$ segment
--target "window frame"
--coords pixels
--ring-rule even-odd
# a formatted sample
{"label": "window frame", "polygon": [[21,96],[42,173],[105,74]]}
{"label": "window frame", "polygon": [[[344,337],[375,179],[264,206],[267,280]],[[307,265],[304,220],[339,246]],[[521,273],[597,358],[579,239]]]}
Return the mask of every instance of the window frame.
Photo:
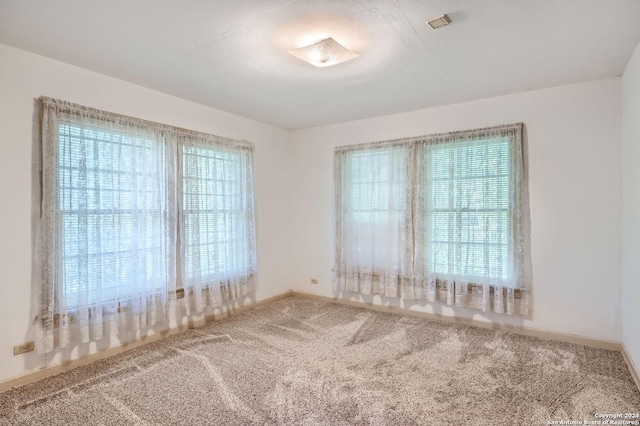
{"label": "window frame", "polygon": [[[420,136],[401,139],[352,145],[339,146],[334,149],[334,192],[335,218],[334,283],[344,291],[356,291],[360,284],[347,282],[351,279],[361,280],[361,271],[353,272],[350,279],[345,273],[347,266],[344,256],[345,247],[344,232],[345,174],[347,170],[345,163],[347,156],[351,153],[359,151],[394,146],[404,146],[410,154],[412,162],[411,189],[412,193],[411,210],[415,217],[427,217],[426,194],[421,194],[417,188],[427,187],[426,183],[417,184],[425,179],[427,173],[421,168],[427,160],[419,157],[424,154],[425,147],[442,146],[452,143],[465,143],[470,144],[483,140],[493,140],[497,138],[508,138],[508,162],[515,167],[510,171],[509,190],[509,215],[520,214],[517,220],[508,218],[507,244],[516,252],[513,259],[505,260],[508,264],[508,279],[494,283],[476,275],[444,274],[426,270],[426,259],[421,261],[427,242],[419,241],[424,225],[413,219],[411,225],[413,268],[409,273],[397,277],[397,287],[421,287],[420,281],[432,280],[437,288],[448,285],[453,282],[464,283],[470,293],[476,288],[490,287],[493,295],[493,287],[507,290],[518,298],[520,292],[528,291],[530,279],[530,264],[528,238],[525,234],[525,228],[528,228],[528,199],[524,155],[524,123],[517,123],[492,127]],[[392,289],[392,294],[403,292]],[[372,271],[373,280],[378,271]],[[355,272],[359,278],[353,278]]]}
{"label": "window frame", "polygon": [[[412,179],[407,172],[409,163],[411,160],[409,153],[401,151],[398,153],[397,147],[391,146],[384,146],[350,152],[346,154],[342,160],[344,162],[343,169],[346,173],[352,171],[353,165],[348,163],[356,156],[364,155],[372,155],[372,151],[392,149],[384,154],[390,161],[388,175],[386,181],[376,180],[376,171],[371,172],[372,180],[364,180],[357,182],[352,181],[349,183],[356,184],[367,185],[388,183],[390,185],[401,184],[402,188],[402,193],[397,201],[401,200],[402,206],[392,209],[397,215],[398,227],[405,227],[407,223],[411,220],[410,211],[410,195],[407,189],[407,183]],[[344,219],[348,214],[350,219],[353,219],[356,213],[367,212],[385,212],[381,209],[357,209],[353,207],[353,199],[349,206],[342,202],[340,212],[342,223],[348,222]],[[404,163],[404,168],[402,171],[403,177],[397,182],[392,183],[393,163],[400,160]],[[403,257],[397,267],[397,273],[404,276],[407,269],[407,264],[412,261],[410,256]],[[343,189],[344,193],[354,194],[353,190],[348,190],[344,189],[348,183],[343,181]],[[344,247],[340,246],[341,251],[339,256],[343,256]],[[368,270],[365,272],[375,274],[377,270]]]}
{"label": "window frame", "polygon": [[[194,212],[205,211],[201,209],[195,210],[186,208],[185,194],[188,194],[184,191],[186,176],[185,156],[184,152],[185,148],[216,150],[209,146],[189,144],[179,144],[178,149],[178,162],[179,166],[177,174],[178,201],[179,213],[181,217],[177,224],[179,228],[178,232],[185,236],[179,239],[179,251],[180,253],[179,262],[181,266],[179,269],[180,273],[178,280],[178,290],[183,296],[185,291],[189,294],[193,294],[194,278],[188,276],[187,254],[188,246],[187,248],[188,238],[186,235],[188,227],[186,224],[188,209]],[[234,274],[233,271],[223,272],[221,276],[214,273],[201,276],[200,279],[206,282],[226,282],[236,279],[253,279],[257,272],[254,264],[253,269],[250,274]],[[241,164],[243,161],[243,153],[236,150],[228,149],[219,149],[218,153],[230,154],[237,155],[238,170],[236,174],[241,175],[242,169]],[[241,208],[234,210],[238,215],[244,216],[238,219],[239,223],[245,221],[248,215],[254,217],[253,208],[245,209]],[[241,178],[235,181],[241,188],[243,183]],[[240,207],[243,205],[243,201],[239,197],[238,202]],[[251,249],[248,243],[246,249],[249,253]],[[215,196],[219,196],[219,194],[209,194],[204,195]],[[228,179],[223,179],[223,183],[229,181]],[[240,241],[237,237],[234,241]],[[253,225],[255,228],[255,218]],[[252,181],[248,184],[253,185]]]}
{"label": "window frame", "polygon": [[[516,201],[509,194],[514,193],[517,182],[511,178],[510,170],[505,173],[491,176],[484,175],[476,176],[458,177],[451,179],[429,179],[425,169],[425,188],[428,192],[433,188],[428,184],[436,180],[445,181],[460,181],[476,179],[484,179],[496,177],[507,177],[507,206],[503,208],[489,209],[454,208],[450,198],[448,209],[430,208],[425,200],[423,214],[431,220],[432,212],[446,212],[452,215],[460,216],[465,213],[473,212],[482,213],[494,210],[506,214],[505,243],[494,243],[505,248],[507,257],[512,256],[508,248],[511,240],[515,236],[513,219],[509,217],[509,211],[516,209],[513,205]],[[466,282],[473,286],[492,285],[491,279],[500,280],[506,280],[508,272],[503,270],[502,277],[493,277],[455,272],[451,273],[437,271],[435,267],[435,261],[425,260],[433,265],[434,276],[440,281],[447,281]],[[442,147],[443,150],[454,150],[458,147],[448,147],[455,144],[465,145],[486,143],[490,144],[499,138],[489,139],[471,140],[459,139],[455,141],[436,144],[436,149]],[[507,139],[506,143],[508,152],[507,157],[507,168],[511,166],[514,153],[513,144]],[[436,241],[443,245],[463,245],[472,246],[472,242],[450,241]],[[434,238],[425,236],[425,244],[435,243]],[[425,167],[428,167],[428,152],[425,148]],[[504,270],[513,259],[509,259],[502,266]],[[432,254],[435,250],[432,244],[428,253]],[[456,217],[451,221],[460,222],[462,218]],[[452,232],[463,232],[455,228]],[[482,244],[486,245],[491,243],[475,243],[475,245]],[[511,287],[507,286],[516,290],[519,287]],[[429,192],[425,197],[429,196]]]}
{"label": "window frame", "polygon": [[[64,217],[69,214],[63,207],[60,198],[63,185],[59,182],[56,186],[57,190],[54,195],[57,200],[54,214],[60,224],[56,234],[60,240],[57,258],[60,272],[55,285],[62,285],[67,287],[67,281],[64,276],[65,262],[64,236],[65,232]],[[193,286],[184,275],[185,270],[180,266],[186,261],[180,250],[185,244],[178,236],[175,242],[176,257],[175,262],[176,267],[175,276],[175,291],[169,291],[169,297],[180,299],[193,294]],[[238,162],[242,161],[243,150],[252,153],[253,145],[242,142],[239,147],[235,146],[238,141],[226,140],[224,144],[211,144],[206,141],[199,144],[202,148],[216,152],[227,153],[238,155]],[[111,291],[114,296],[99,303],[90,302],[90,307],[106,303],[116,303],[120,312],[125,306],[120,303],[132,297],[142,296],[146,297],[165,292],[168,283],[159,283],[151,293],[139,294],[129,293],[122,296],[118,294],[122,286],[113,285]],[[175,200],[169,202],[174,202],[177,215],[182,216],[186,210],[181,204],[183,193],[184,180],[182,174],[182,167],[177,167],[173,179],[165,169],[165,186],[169,194],[172,179],[175,183]],[[61,140],[60,129],[64,127],[71,128],[77,128],[80,132],[89,130],[98,133],[102,132],[112,137],[115,133],[100,128],[100,120],[95,120],[95,127],[75,122],[71,119],[65,118],[63,114],[58,121],[57,143],[60,147]],[[257,274],[255,259],[255,230],[250,237],[254,238],[252,253],[248,254],[254,258],[252,272],[248,275],[239,272],[230,270],[221,276],[207,276],[202,278],[210,278],[222,282],[237,279],[254,279]],[[182,152],[189,144],[180,140],[173,147],[169,147],[163,137],[157,140],[149,139],[150,143],[163,145],[165,150],[164,161],[168,160],[168,150],[174,149],[178,164],[182,165]],[[251,227],[255,228],[254,206],[250,206],[249,210],[241,208],[244,203],[240,202],[239,209],[235,210],[238,215],[243,217],[235,221],[251,221]],[[79,288],[69,291],[66,287],[63,291],[67,301],[76,300],[66,306],[72,310],[77,310],[80,304],[78,300],[80,292]],[[55,172],[59,180],[63,167],[60,162],[61,156],[58,148]],[[235,181],[238,186],[248,185],[253,186],[253,163],[251,159],[250,164],[252,171],[249,182],[243,182],[241,178]],[[181,221],[177,219],[174,225],[176,235],[180,235]],[[59,322],[59,312],[55,309],[55,324]],[[56,306],[58,302],[58,290],[54,291]],[[97,208],[96,215],[101,211]],[[167,266],[171,263],[167,260]]]}
{"label": "window frame", "polygon": [[[80,286],[76,286],[75,291],[67,287],[68,282],[65,277],[66,259],[66,244],[65,237],[66,227],[64,218],[68,216],[73,217],[73,213],[69,213],[64,207],[60,198],[64,189],[61,180],[61,172],[65,169],[72,169],[72,166],[66,167],[61,164],[62,156],[60,151],[62,142],[61,130],[65,126],[70,132],[73,127],[78,131],[79,135],[68,134],[63,136],[69,138],[69,146],[72,150],[71,142],[73,138],[82,140],[78,143],[85,143],[89,138],[86,133],[91,132],[97,134],[92,138],[94,145],[100,141],[123,146],[122,142],[107,141],[99,137],[100,133],[112,138],[117,137],[130,139],[132,148],[135,139],[124,131],[120,132],[102,129],[99,121],[89,125],[75,121],[67,117],[59,120],[57,137],[58,151],[56,166],[56,172],[58,176],[57,193],[55,194],[57,198],[55,215],[60,224],[57,233],[60,245],[56,262],[60,265],[60,275],[56,283],[65,287],[62,291],[66,300],[66,306],[73,309],[79,309]],[[158,282],[150,292],[145,294],[135,294],[133,289],[125,294],[121,294],[128,289],[124,286],[116,284],[108,286],[108,293],[112,294],[100,302],[90,301],[88,306],[94,306],[106,303],[119,303],[137,296],[151,296],[162,293],[167,286],[168,282]],[[147,139],[146,142],[162,146],[164,151],[162,155],[164,167],[163,166],[164,187],[168,188],[170,184],[170,178],[166,170],[167,152],[167,147],[164,140],[157,140]],[[119,250],[116,246],[115,250],[96,252],[92,255],[99,256],[103,254],[122,253],[133,253],[133,250]],[[127,172],[116,171],[114,168],[99,170],[97,166],[92,169],[87,168],[87,171],[112,173],[117,174],[126,174]],[[116,213],[111,214],[114,218],[127,211],[133,214],[133,209],[118,209]],[[106,210],[98,206],[93,210],[95,215],[102,216]],[[165,247],[151,247],[161,250],[168,254],[169,250]],[[162,263],[168,268],[170,263],[169,259],[165,258]],[[76,209],[75,217],[82,215],[81,209]],[[86,190],[93,190],[98,193],[99,189],[89,186]],[[162,210],[156,210],[154,215],[162,216]],[[170,224],[166,221],[164,228],[169,232]],[[99,283],[100,292],[104,291],[103,283]],[[98,280],[102,281],[105,276],[99,276]],[[93,183],[99,178],[96,173]],[[56,290],[56,303],[59,294]],[[133,173],[144,173],[139,170]],[[149,246],[139,250],[149,249]]]}

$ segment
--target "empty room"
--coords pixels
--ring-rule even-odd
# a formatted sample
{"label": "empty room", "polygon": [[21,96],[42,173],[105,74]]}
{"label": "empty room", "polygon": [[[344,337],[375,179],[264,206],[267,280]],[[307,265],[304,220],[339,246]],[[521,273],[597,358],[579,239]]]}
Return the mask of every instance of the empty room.
{"label": "empty room", "polygon": [[0,347],[0,425],[640,425],[640,0],[134,0],[0,0]]}

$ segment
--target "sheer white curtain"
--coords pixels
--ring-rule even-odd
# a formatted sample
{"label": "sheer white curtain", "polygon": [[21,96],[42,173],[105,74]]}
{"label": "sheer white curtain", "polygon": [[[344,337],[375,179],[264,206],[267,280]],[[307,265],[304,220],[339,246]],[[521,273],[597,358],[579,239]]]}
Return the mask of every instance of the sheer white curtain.
{"label": "sheer white curtain", "polygon": [[182,260],[182,279],[185,286],[192,289],[195,309],[200,312],[204,306],[215,306],[225,300],[243,297],[255,290],[256,261],[252,151],[251,145],[241,145],[234,141],[219,140],[214,143],[207,139],[190,137],[181,139],[180,163],[182,168],[179,196],[182,209],[180,225]]}
{"label": "sheer white curtain", "polygon": [[[253,206],[252,144],[235,141],[102,111],[43,96],[41,100],[42,118],[42,198],[40,232],[41,281],[37,325],[38,351],[45,353],[73,342],[97,341],[105,335],[129,333],[168,321],[170,313],[190,313],[191,303],[197,310],[248,294],[255,288],[255,242]],[[177,301],[178,287],[194,294]],[[205,287],[210,297],[202,298]]]}
{"label": "sheer white curtain", "polygon": [[[120,120],[92,109],[46,98],[42,100],[43,173],[42,232],[42,281],[38,324],[39,350],[47,353],[57,346],[65,347],[69,342],[71,330],[77,331],[81,342],[100,339],[110,329],[136,330],[164,319],[170,290],[175,290],[175,222],[170,219],[176,216],[174,203],[170,200],[171,188],[174,184],[175,150],[159,131],[132,120]],[[58,341],[53,343],[56,329]]]}
{"label": "sheer white curtain", "polygon": [[413,149],[412,144],[398,143],[359,149],[347,148],[337,150],[335,158],[336,179],[340,186],[336,199],[337,207],[337,240],[335,277],[341,290],[390,296],[396,295],[403,280],[411,275],[412,254],[411,217],[411,156]]}
{"label": "sheer white curtain", "polygon": [[[423,299],[489,311],[526,314],[529,308],[530,280],[528,273],[529,257],[527,236],[528,202],[523,164],[522,136],[523,124],[516,124],[476,130],[424,136],[415,138],[335,148],[336,211],[336,258],[335,275],[339,290],[411,299]],[[397,162],[396,176],[403,176],[390,183],[383,163],[363,162],[358,158],[374,153],[388,159],[393,150],[404,152],[403,162]],[[370,186],[357,184],[364,176],[374,176],[390,196],[382,198]],[[374,228],[369,223],[369,218],[357,213],[354,205],[374,206],[378,219]],[[349,257],[350,253],[366,254],[370,251],[380,253],[379,257],[367,256],[368,263],[354,262]],[[367,284],[368,277],[384,277],[384,282],[393,284],[379,286]],[[385,210],[391,211],[393,206],[395,217],[403,217],[401,226]],[[393,243],[386,242],[376,235],[393,235]],[[388,203],[395,198],[403,203]],[[396,243],[403,247],[396,251]]]}
{"label": "sheer white curtain", "polygon": [[507,314],[528,313],[529,281],[527,276],[528,248],[525,222],[528,216],[528,200],[523,164],[522,135],[523,125],[517,124],[496,127],[428,136],[418,143],[417,168],[422,172],[416,181],[415,228],[418,239],[416,254],[416,280],[425,287],[427,300],[442,300],[450,304]]}

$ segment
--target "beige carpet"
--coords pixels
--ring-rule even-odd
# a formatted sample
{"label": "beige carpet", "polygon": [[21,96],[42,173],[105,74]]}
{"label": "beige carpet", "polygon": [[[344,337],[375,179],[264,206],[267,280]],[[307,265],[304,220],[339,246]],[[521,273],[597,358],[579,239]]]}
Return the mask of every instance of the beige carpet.
{"label": "beige carpet", "polygon": [[617,352],[399,315],[392,315],[309,299],[292,297],[235,316],[23,387],[0,394],[0,424],[67,425],[120,425],[143,424],[202,425],[292,424],[305,425],[546,425],[549,420],[595,420],[595,413],[640,413],[640,395],[621,356]]}

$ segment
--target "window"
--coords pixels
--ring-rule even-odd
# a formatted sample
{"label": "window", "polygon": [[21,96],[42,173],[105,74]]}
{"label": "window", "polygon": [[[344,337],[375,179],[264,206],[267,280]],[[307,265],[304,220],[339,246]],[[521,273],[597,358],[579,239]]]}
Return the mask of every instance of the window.
{"label": "window", "polygon": [[184,243],[185,283],[188,285],[198,281],[221,283],[253,272],[254,249],[252,245],[253,238],[252,206],[251,194],[247,189],[247,182],[252,181],[252,177],[244,174],[251,170],[247,163],[248,158],[240,153],[233,150],[208,148],[201,146],[182,146],[182,185],[183,201],[182,206]]}
{"label": "window", "polygon": [[58,164],[59,180],[58,189],[61,250],[60,257],[61,273],[59,297],[64,298],[66,306],[77,307],[84,303],[91,305],[107,301],[131,298],[136,293],[150,294],[166,290],[169,274],[169,222],[167,204],[166,148],[164,144],[133,133],[125,133],[63,122],[58,127]]}
{"label": "window", "polygon": [[[374,265],[381,265],[389,262],[388,268],[400,273],[404,266],[403,248],[405,243],[403,230],[406,222],[407,205],[406,182],[407,159],[405,149],[390,148],[358,151],[349,154],[347,161],[348,190],[350,195],[343,214],[345,221],[349,223],[347,239],[356,243],[347,245],[347,256],[364,270],[374,271]],[[396,257],[389,253],[399,253]]]}
{"label": "window", "polygon": [[413,299],[445,300],[450,304],[511,313],[517,303],[525,313],[528,301],[521,298],[528,293],[524,223],[528,214],[522,160],[522,124],[337,148],[335,149],[336,215],[336,241],[335,280],[339,290]]}
{"label": "window", "polygon": [[97,110],[49,98],[42,98],[42,186],[40,311],[38,317],[38,346],[42,352],[50,352],[56,345],[63,347],[70,341],[72,330],[84,342],[101,338],[105,329],[129,332],[164,321],[182,305],[189,314],[192,305],[198,311],[226,300],[245,296],[255,288],[256,262],[253,199],[253,146],[249,143],[208,135]]}
{"label": "window", "polygon": [[428,268],[438,276],[481,283],[485,282],[512,286],[518,283],[508,281],[508,240],[512,233],[509,211],[511,185],[515,183],[510,177],[510,145],[508,137],[494,139],[454,142],[446,144],[427,145],[424,150],[427,199],[425,204],[428,220],[425,238],[429,247]]}

